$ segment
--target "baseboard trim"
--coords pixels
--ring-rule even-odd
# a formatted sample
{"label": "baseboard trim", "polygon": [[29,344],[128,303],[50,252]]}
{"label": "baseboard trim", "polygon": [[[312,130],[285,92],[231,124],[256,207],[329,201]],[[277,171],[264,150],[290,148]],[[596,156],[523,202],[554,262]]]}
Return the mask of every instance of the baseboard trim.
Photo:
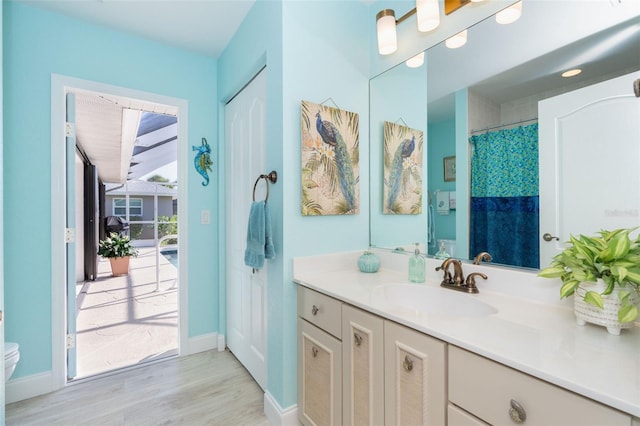
{"label": "baseboard trim", "polygon": [[11,380],[5,384],[5,403],[7,404],[27,399],[54,391],[53,384],[54,382],[52,372],[48,371],[49,372],[40,373]]}
{"label": "baseboard trim", "polygon": [[219,349],[219,337],[218,333],[214,332],[214,333],[205,334],[188,339],[188,346],[187,353],[181,355],[190,355],[210,350]]}
{"label": "baseboard trim", "polygon": [[282,409],[279,404],[267,390],[264,395],[264,411],[267,418],[272,425],[279,426],[296,426],[300,425],[297,414],[297,405],[293,405],[285,409]]}
{"label": "baseboard trim", "polygon": [[218,338],[218,342],[217,347],[218,351],[224,351],[226,347],[226,344],[225,337],[223,334],[219,334],[217,340]]}

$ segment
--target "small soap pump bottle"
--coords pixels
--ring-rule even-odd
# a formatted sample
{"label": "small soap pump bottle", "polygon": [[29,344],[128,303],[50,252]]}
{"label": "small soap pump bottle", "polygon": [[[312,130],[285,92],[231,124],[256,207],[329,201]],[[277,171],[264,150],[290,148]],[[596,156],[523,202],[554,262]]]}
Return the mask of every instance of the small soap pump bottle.
{"label": "small soap pump bottle", "polygon": [[425,282],[425,261],[424,257],[420,254],[419,243],[415,243],[416,246],[414,254],[409,261],[409,281],[416,283],[421,283]]}

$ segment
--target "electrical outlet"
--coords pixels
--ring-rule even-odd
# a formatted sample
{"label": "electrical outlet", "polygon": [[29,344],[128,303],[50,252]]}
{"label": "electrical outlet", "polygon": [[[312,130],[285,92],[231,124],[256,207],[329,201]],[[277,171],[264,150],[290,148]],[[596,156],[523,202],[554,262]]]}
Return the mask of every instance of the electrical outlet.
{"label": "electrical outlet", "polygon": [[210,222],[210,211],[208,210],[202,210],[201,213],[201,224],[209,224]]}

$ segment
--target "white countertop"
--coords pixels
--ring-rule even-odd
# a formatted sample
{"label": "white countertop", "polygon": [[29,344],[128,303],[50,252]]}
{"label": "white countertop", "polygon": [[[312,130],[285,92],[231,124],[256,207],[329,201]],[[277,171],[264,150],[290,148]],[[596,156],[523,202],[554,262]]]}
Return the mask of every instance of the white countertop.
{"label": "white countertop", "polygon": [[[497,313],[478,317],[421,314],[388,306],[379,296],[380,286],[386,284],[408,284],[407,273],[408,256],[379,252],[382,268],[376,273],[370,274],[358,272],[357,257],[362,253],[343,253],[294,259],[293,280],[298,284],[315,290],[493,360],[633,415],[640,418],[640,327],[623,330],[619,336],[609,334],[604,327],[592,325],[577,326],[571,303],[557,301],[560,287],[551,280],[539,278],[533,273],[486,266],[464,265],[465,275],[473,271],[482,271],[489,276],[488,281],[476,280],[480,294],[455,293],[482,301],[497,309]],[[441,277],[433,268],[441,262],[427,258],[427,281],[424,285],[433,287],[435,292],[454,292],[439,286]]]}

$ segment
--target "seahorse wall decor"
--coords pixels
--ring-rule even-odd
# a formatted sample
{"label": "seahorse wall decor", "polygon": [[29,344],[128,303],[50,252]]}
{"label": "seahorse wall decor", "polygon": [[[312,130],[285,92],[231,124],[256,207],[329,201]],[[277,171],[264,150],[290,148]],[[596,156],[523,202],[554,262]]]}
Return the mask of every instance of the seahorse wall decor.
{"label": "seahorse wall decor", "polygon": [[194,161],[195,169],[204,179],[201,186],[207,186],[209,183],[209,177],[207,171],[212,171],[211,167],[213,163],[210,157],[211,150],[210,146],[205,138],[203,136],[201,146],[192,146],[192,151],[197,151]]}

